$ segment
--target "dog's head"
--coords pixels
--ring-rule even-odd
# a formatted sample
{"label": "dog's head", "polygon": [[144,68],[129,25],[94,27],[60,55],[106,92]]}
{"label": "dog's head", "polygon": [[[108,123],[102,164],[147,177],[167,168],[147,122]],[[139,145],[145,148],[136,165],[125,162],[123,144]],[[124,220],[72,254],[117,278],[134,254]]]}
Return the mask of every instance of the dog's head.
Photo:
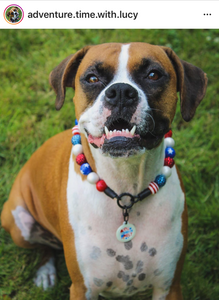
{"label": "dog's head", "polygon": [[18,7],[13,7],[10,9],[11,10],[7,12],[7,16],[11,18],[11,20],[17,20],[19,16],[19,12]]}
{"label": "dog's head", "polygon": [[181,111],[184,120],[189,121],[194,115],[197,107],[205,95],[207,81],[206,74],[200,69],[180,59],[170,48],[140,43],[122,44],[113,43],[94,46],[86,46],[75,54],[68,57],[50,73],[50,83],[57,95],[55,108],[60,109],[64,103],[66,87],[73,87],[75,91],[74,99],[76,114],[81,132],[87,136],[88,141],[93,147],[101,149],[102,153],[114,157],[125,157],[143,152],[147,149],[151,149],[159,145],[165,133],[169,131],[175,112],[177,100],[177,92],[180,91]]}

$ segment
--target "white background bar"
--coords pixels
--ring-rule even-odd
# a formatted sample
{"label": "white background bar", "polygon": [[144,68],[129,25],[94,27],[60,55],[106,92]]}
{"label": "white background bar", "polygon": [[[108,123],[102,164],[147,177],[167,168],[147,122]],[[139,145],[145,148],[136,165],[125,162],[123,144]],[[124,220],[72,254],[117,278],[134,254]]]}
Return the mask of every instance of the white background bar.
{"label": "white background bar", "polygon": [[[1,16],[0,21],[0,28],[52,28],[69,28],[67,29],[76,28],[141,28],[155,29],[158,28],[174,28],[178,29],[191,28],[207,28],[205,29],[219,28],[219,1],[18,1],[0,1]],[[24,19],[18,25],[12,25],[6,22],[3,16],[5,8],[11,4],[18,4],[24,11]],[[84,12],[94,14],[95,18],[57,18],[58,14],[66,13],[79,14]],[[49,17],[45,18],[46,13],[54,13],[57,12],[54,18]],[[129,18],[121,18],[122,14],[129,14]],[[98,13],[105,14],[105,17],[98,18]],[[39,17],[28,18],[30,15]]]}

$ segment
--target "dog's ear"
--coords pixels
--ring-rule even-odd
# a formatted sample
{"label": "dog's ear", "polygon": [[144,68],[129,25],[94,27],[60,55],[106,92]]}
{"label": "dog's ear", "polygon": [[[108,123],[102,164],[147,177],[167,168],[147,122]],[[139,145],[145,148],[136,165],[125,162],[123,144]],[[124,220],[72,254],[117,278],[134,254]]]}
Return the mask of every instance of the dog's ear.
{"label": "dog's ear", "polygon": [[50,73],[49,80],[50,84],[55,91],[57,96],[56,99],[56,109],[59,110],[63,105],[65,99],[65,95],[66,87],[70,87],[75,88],[75,77],[80,63],[87,52],[90,48],[92,46],[86,46],[74,54],[69,56],[64,60]]}
{"label": "dog's ear", "polygon": [[182,116],[185,121],[190,121],[193,117],[195,113],[197,107],[205,96],[207,85],[207,77],[205,73],[199,68],[187,62],[182,60],[177,56],[173,50],[167,47],[162,47],[171,61],[175,69],[177,76],[177,89],[180,93],[181,111]]}
{"label": "dog's ear", "polygon": [[10,12],[11,11],[7,12],[7,16],[9,17],[10,16]]}

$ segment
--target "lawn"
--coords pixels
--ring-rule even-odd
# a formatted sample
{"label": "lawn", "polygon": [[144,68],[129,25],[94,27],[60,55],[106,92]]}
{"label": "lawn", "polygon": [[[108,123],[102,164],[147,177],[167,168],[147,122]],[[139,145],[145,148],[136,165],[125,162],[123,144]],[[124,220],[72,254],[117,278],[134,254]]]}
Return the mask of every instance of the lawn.
{"label": "lawn", "polygon": [[[169,46],[176,52],[179,57],[201,68],[207,73],[209,82],[206,96],[198,108],[193,120],[187,123],[182,119],[178,105],[173,125],[174,137],[176,144],[175,148],[177,153],[176,162],[181,172],[186,190],[189,215],[189,240],[187,254],[181,281],[185,300],[217,300],[219,296],[219,152],[219,58],[219,30],[0,30],[0,37],[0,134],[0,213],[3,204],[7,199],[14,180],[18,172],[34,151],[48,138],[64,130],[72,127],[74,123],[74,107],[72,102],[73,90],[68,88],[64,107],[59,111],[55,111],[55,95],[48,83],[48,77],[51,70],[68,55],[75,52],[85,45],[109,42],[127,42],[136,41]],[[58,283],[54,289],[45,293],[33,285],[33,278],[40,260],[40,250],[24,250],[15,246],[10,237],[4,230],[0,227],[0,299],[26,300],[69,299],[69,288],[71,283],[66,267],[62,251],[56,251],[58,278]]]}

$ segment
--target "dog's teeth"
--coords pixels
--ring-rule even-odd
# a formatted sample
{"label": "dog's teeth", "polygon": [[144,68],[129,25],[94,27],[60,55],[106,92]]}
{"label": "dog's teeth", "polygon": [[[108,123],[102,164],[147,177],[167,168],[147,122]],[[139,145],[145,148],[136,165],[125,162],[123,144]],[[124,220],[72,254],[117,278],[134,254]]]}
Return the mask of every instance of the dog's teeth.
{"label": "dog's teeth", "polygon": [[107,127],[105,125],[105,132],[107,136],[109,133],[109,131]]}
{"label": "dog's teeth", "polygon": [[131,131],[131,133],[133,136],[136,130],[136,125],[134,125]]}
{"label": "dog's teeth", "polygon": [[111,131],[110,130],[109,135],[112,135],[114,133]]}
{"label": "dog's teeth", "polygon": [[125,132],[124,128],[123,130],[122,128],[122,132]]}
{"label": "dog's teeth", "polygon": [[129,131],[130,130],[126,129],[126,133],[129,133]]}
{"label": "dog's teeth", "polygon": [[116,132],[117,130],[116,129],[112,132]]}

